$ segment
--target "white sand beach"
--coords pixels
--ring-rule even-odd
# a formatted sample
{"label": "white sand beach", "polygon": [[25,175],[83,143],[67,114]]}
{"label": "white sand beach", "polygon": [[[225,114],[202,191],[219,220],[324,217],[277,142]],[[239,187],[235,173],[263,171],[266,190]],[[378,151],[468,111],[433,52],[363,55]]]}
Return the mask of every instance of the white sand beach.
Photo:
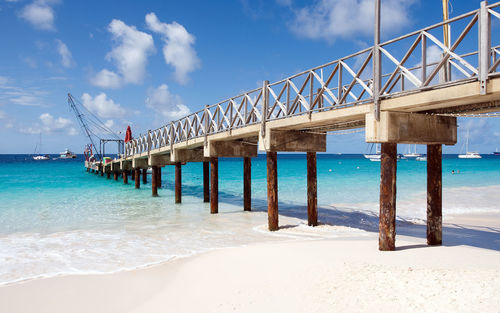
{"label": "white sand beach", "polygon": [[[452,222],[444,224],[444,246],[428,247],[423,237],[398,235],[396,252],[378,252],[377,234],[371,231],[360,237],[358,231],[353,231],[353,237],[342,236],[337,239],[307,240],[259,243],[246,246],[216,250],[186,258],[178,259],[148,268],[103,275],[78,275],[38,279],[0,287],[0,300],[3,312],[260,312],[370,312],[386,310],[397,312],[500,312],[500,224],[498,215],[447,217]],[[324,231],[348,232],[349,228],[323,225]],[[397,229],[403,233],[413,226],[403,223]],[[298,231],[292,227],[279,230],[284,235]]]}

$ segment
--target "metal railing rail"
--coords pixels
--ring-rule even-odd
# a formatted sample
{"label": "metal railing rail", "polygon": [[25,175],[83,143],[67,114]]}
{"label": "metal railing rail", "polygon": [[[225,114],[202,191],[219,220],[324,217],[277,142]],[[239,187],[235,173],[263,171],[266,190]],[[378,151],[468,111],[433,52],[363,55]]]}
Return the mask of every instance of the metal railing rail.
{"label": "metal railing rail", "polygon": [[[248,91],[204,108],[131,140],[125,144],[125,156],[129,157],[163,147],[172,149],[173,144],[190,140],[214,134],[252,125],[261,124],[264,132],[266,122],[305,114],[310,115],[316,113],[369,103],[373,103],[373,60],[374,46],[333,61],[293,75],[273,83],[264,82],[262,87]],[[486,94],[486,82],[489,78],[499,76],[500,58],[500,42],[491,42],[500,39],[498,27],[491,28],[491,20],[498,22],[500,18],[500,2],[488,5],[481,1],[481,8],[387,41],[377,45],[380,54],[381,82],[378,97],[382,99],[479,80],[481,93]],[[439,33],[444,25],[450,25],[452,32],[449,48],[439,38]],[[476,27],[478,32],[471,31]]]}

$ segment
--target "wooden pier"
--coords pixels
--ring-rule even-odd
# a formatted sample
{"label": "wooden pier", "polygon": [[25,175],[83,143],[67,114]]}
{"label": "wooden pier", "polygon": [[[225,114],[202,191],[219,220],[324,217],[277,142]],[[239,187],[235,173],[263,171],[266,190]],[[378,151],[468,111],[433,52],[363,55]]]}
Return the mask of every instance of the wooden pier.
{"label": "wooden pier", "polygon": [[[243,158],[243,210],[251,211],[251,160],[259,151],[267,153],[267,191],[269,230],[274,231],[279,229],[277,152],[307,152],[307,205],[308,225],[318,225],[316,153],[326,151],[326,134],[330,131],[365,128],[366,142],[382,143],[380,198],[379,250],[394,250],[396,235],[396,206],[397,144],[416,144],[427,145],[427,243],[431,245],[442,244],[442,145],[455,145],[457,140],[457,116],[500,111],[500,47],[492,45],[492,40],[500,37],[490,26],[490,19],[500,19],[500,2],[489,5],[483,1],[479,9],[383,43],[376,42],[375,46],[273,83],[263,81],[263,86],[212,105],[127,142],[123,156],[105,165],[86,163],[86,168],[100,172],[113,173],[115,181],[120,172],[126,184],[128,171],[135,171],[135,187],[140,188],[140,170],[152,169],[151,186],[153,196],[158,196],[158,190],[161,186],[161,168],[167,165],[175,165],[175,202],[180,203],[182,198],[181,167],[182,162],[203,162],[203,201],[210,202],[210,213],[218,214],[218,157]],[[444,43],[433,35],[434,30],[460,20],[467,26],[453,28],[458,34],[454,42]],[[443,52],[440,60],[431,62],[427,57],[428,41],[438,46]],[[404,41],[412,43],[400,59],[389,52],[395,47],[399,49]],[[409,59],[419,60],[419,66],[410,65]],[[478,26],[479,32],[471,32],[473,26]]]}

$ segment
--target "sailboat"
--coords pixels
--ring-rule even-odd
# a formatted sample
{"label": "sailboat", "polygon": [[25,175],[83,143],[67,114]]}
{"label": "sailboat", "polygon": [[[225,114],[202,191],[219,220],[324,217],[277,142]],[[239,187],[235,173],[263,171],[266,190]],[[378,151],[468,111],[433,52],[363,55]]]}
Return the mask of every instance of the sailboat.
{"label": "sailboat", "polygon": [[[50,156],[46,154],[47,155],[41,155],[42,145],[42,134],[40,133],[39,143],[35,146],[34,156],[33,157],[34,160],[49,160],[50,158]],[[38,147],[38,151],[37,153],[37,149]]]}
{"label": "sailboat", "polygon": [[468,144],[469,146],[469,129],[467,130],[466,145],[466,154],[460,154],[459,153],[458,158],[471,159],[477,159],[482,158],[480,154],[477,152],[473,152],[469,151]]}
{"label": "sailboat", "polygon": [[498,148],[496,148],[496,152],[495,150],[492,154],[496,156],[500,156],[500,151],[499,153]]}
{"label": "sailboat", "polygon": [[[374,154],[363,154],[363,156],[371,161],[378,162],[376,161],[381,161],[381,156],[380,145],[376,144],[376,153]],[[373,146],[372,147],[373,149]]]}
{"label": "sailboat", "polygon": [[406,153],[402,155],[406,158],[417,158],[422,156],[422,155],[416,152],[416,145],[414,145],[414,152],[409,151],[411,150],[411,145],[408,145],[408,149],[407,153]]}

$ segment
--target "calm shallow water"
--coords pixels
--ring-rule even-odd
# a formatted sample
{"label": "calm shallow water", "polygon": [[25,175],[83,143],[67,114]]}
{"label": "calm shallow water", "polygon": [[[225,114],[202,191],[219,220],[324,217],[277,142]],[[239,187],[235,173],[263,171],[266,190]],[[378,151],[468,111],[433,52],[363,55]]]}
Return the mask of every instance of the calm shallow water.
{"label": "calm shallow water", "polygon": [[[160,197],[152,198],[149,184],[141,186],[141,190],[135,190],[132,182],[128,185],[84,172],[82,159],[70,160],[32,161],[28,155],[0,155],[0,284],[29,278],[67,273],[111,272],[165,261],[175,257],[185,256],[215,248],[247,244],[258,241],[294,239],[289,236],[266,232],[266,167],[265,154],[252,160],[252,202],[255,212],[242,212],[242,159],[220,159],[219,164],[220,215],[209,215],[209,205],[203,203],[202,176],[202,163],[191,163],[183,167],[183,204],[175,204],[173,190],[174,169],[171,165],[162,170],[163,188],[159,190]],[[378,208],[380,163],[368,161],[359,155],[318,155],[318,201],[320,206],[345,207],[377,212]],[[443,162],[443,179],[445,207],[443,212],[460,213],[500,211],[498,196],[500,188],[500,157],[486,157],[480,160],[462,160],[452,156],[445,156]],[[305,155],[279,154],[278,166],[280,213],[280,225],[304,223],[306,199],[306,168]],[[398,215],[407,218],[422,218],[425,214],[426,163],[402,159],[398,164]],[[318,236],[334,236],[328,233],[318,230]],[[459,170],[460,174],[451,175],[452,170]]]}

